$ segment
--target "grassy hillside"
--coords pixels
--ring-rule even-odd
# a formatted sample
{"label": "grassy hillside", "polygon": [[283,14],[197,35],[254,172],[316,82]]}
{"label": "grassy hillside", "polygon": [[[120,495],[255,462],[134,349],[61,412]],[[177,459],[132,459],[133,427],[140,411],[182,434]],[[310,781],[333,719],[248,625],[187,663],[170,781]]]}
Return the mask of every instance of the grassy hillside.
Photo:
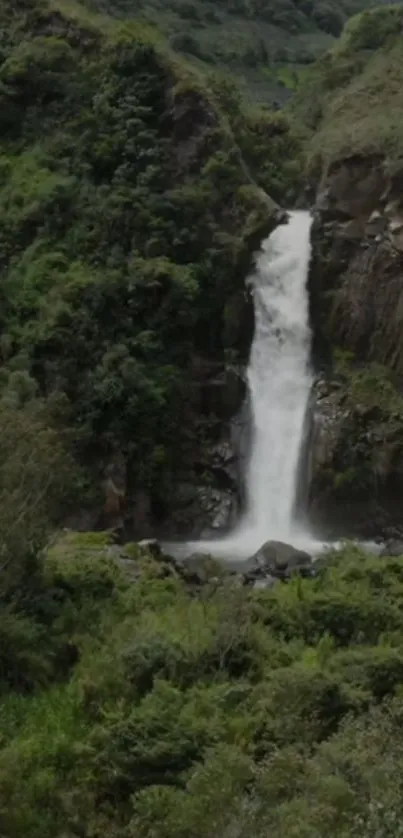
{"label": "grassy hillside", "polygon": [[307,141],[307,154],[309,165],[315,168],[352,152],[368,154],[381,154],[396,159],[403,155],[403,9],[400,5],[363,13],[350,21],[336,47],[304,74],[300,89],[292,106],[296,126]]}
{"label": "grassy hillside", "polygon": [[87,6],[121,17],[135,17],[156,25],[168,38],[174,49],[190,58],[205,70],[215,69],[235,77],[246,95],[252,94],[258,101],[270,103],[274,100],[281,102],[296,85],[295,71],[317,58],[330,47],[350,16],[377,3],[373,0],[282,0],[220,0],[216,2],[205,2],[201,0],[140,0],[86,0]]}

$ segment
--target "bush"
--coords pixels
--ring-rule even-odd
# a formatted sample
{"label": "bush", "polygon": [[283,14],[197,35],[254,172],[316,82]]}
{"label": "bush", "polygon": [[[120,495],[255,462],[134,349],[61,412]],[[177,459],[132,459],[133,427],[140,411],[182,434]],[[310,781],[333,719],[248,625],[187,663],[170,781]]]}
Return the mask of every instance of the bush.
{"label": "bush", "polygon": [[9,389],[0,405],[0,597],[9,600],[12,596],[23,597],[25,583],[29,586],[38,552],[44,545],[51,529],[60,518],[62,498],[67,502],[76,478],[76,473],[65,451],[60,435],[46,423],[46,412],[41,402],[31,401],[21,408],[12,403],[18,398],[17,391]]}
{"label": "bush", "polygon": [[46,640],[46,634],[43,626],[23,614],[14,611],[11,607],[7,608],[2,607],[0,613],[0,691],[7,691],[11,689],[18,691],[31,691],[35,687],[46,684],[53,674],[52,659],[52,652]]}

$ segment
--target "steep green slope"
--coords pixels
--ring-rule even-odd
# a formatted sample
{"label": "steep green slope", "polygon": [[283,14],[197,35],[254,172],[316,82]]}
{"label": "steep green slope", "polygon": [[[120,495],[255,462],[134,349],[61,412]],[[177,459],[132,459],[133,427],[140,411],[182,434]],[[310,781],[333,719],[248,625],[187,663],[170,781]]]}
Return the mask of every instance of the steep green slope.
{"label": "steep green slope", "polygon": [[243,282],[254,248],[272,223],[273,206],[253,182],[249,169],[270,194],[281,199],[293,181],[292,144],[285,119],[242,112],[235,92],[225,85],[209,91],[197,74],[171,55],[158,34],[136,24],[123,24],[94,16],[75,4],[25,0],[16,10],[13,2],[3,3],[0,12],[0,246],[2,383],[6,391],[16,371],[26,376],[28,389],[56,402],[70,432],[70,445],[81,462],[102,472],[109,460],[123,462],[123,491],[151,490],[155,502],[165,503],[181,469],[191,468],[195,434],[198,442],[210,431],[198,427],[197,403],[200,399],[192,368],[203,360],[222,366],[228,351],[234,359],[246,348],[248,337],[235,315],[243,299]]}
{"label": "steep green slope", "polygon": [[370,0],[274,0],[220,0],[216,2],[204,2],[200,0],[143,0],[139,3],[132,0],[86,0],[88,6],[119,16],[134,16],[157,25],[168,37],[174,49],[190,57],[206,70],[217,69],[236,77],[246,93],[263,102],[282,101],[296,84],[295,70],[316,58],[328,48],[340,33],[348,17],[370,6],[380,4]]}
{"label": "steep green slope", "polygon": [[328,53],[311,69],[306,72],[302,80],[301,89],[292,105],[296,125],[305,129],[308,162],[311,167],[318,167],[354,153],[367,155],[376,154],[396,158],[403,154],[403,8],[398,5],[361,14],[350,21],[336,47]]}
{"label": "steep green slope", "polygon": [[321,368],[326,361],[342,358],[319,395],[323,424],[313,454],[312,510],[319,524],[334,532],[371,537],[401,529],[401,500],[403,492],[403,468],[401,399],[403,370],[402,307],[403,202],[402,198],[403,142],[403,7],[392,6],[363,13],[349,22],[338,45],[307,72],[293,106],[293,117],[303,143],[307,177],[310,187],[317,190],[315,221],[313,230],[314,256],[311,273],[311,301],[316,343],[316,356]]}

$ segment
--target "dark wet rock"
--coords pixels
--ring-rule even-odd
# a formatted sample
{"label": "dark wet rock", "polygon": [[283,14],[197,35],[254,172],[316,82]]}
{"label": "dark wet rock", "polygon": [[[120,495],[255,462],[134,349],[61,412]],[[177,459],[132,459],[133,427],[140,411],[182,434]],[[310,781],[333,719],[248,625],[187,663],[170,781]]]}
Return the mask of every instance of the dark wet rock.
{"label": "dark wet rock", "polygon": [[201,552],[195,552],[187,555],[181,551],[175,555],[169,552],[169,545],[161,545],[157,539],[150,539],[127,545],[119,549],[118,559],[120,566],[130,571],[132,576],[136,577],[136,569],[141,571],[144,560],[153,560],[158,563],[159,572],[162,577],[169,576],[179,577],[189,585],[201,586],[215,581],[219,583],[223,578],[231,575],[230,569],[209,554]]}
{"label": "dark wet rock", "polygon": [[236,522],[237,508],[236,498],[233,492],[229,491],[224,491],[209,487],[204,487],[198,491],[199,497],[200,509],[206,522],[201,534],[202,538],[207,538],[215,534],[215,531],[226,531]]}
{"label": "dark wet rock", "polygon": [[394,539],[387,542],[382,550],[381,549],[380,556],[381,558],[394,557],[403,557],[403,540]]}
{"label": "dark wet rock", "polygon": [[220,363],[208,362],[201,363],[200,359],[194,361],[194,404],[202,416],[214,416],[220,422],[228,422],[239,410],[245,395],[246,385],[241,371],[234,366],[226,367]]}
{"label": "dark wet rock", "polygon": [[210,468],[216,480],[217,486],[223,489],[227,489],[236,490],[237,484],[237,455],[230,441],[222,441],[212,448],[209,453],[210,457]]}
{"label": "dark wet rock", "polygon": [[316,348],[324,348],[325,343],[354,352],[361,361],[374,361],[384,364],[399,373],[403,373],[403,335],[401,327],[401,309],[403,302],[402,271],[403,209],[401,176],[379,155],[356,155],[339,159],[324,170],[317,194],[312,235],[313,253],[309,282],[310,286],[311,314],[314,330]]}
{"label": "dark wet rock", "polygon": [[162,554],[162,549],[160,544],[158,540],[154,538],[155,539],[144,539],[138,542],[138,547],[141,552],[147,552],[154,558],[160,558]]}
{"label": "dark wet rock", "polygon": [[[217,537],[218,532],[225,532],[235,523],[238,512],[238,499],[236,491],[229,486],[221,485],[202,485],[195,483],[185,482],[178,485],[175,495],[175,507],[170,521],[157,531],[160,538],[167,541],[205,539]],[[227,478],[221,473],[220,482],[224,484]],[[217,477],[215,483],[219,482]]]}
{"label": "dark wet rock", "polygon": [[169,544],[161,545],[156,538],[122,546],[113,546],[107,550],[134,583],[140,578],[145,560],[153,560],[158,563],[159,575],[163,578],[171,576],[181,579],[192,588],[198,589],[206,585],[215,585],[229,584],[233,586],[248,586],[257,590],[270,589],[281,581],[286,582],[295,572],[304,577],[316,576],[309,554],[281,542],[269,541],[252,557],[246,560],[233,562],[217,558],[210,554],[202,552],[196,552],[186,555],[186,545],[172,545],[173,556],[169,551]]}
{"label": "dark wet rock", "polygon": [[287,568],[294,568],[309,565],[311,564],[312,558],[308,553],[283,542],[272,540],[268,540],[257,552],[253,558],[257,565],[272,571],[279,570],[283,571]]}
{"label": "dark wet rock", "polygon": [[154,530],[154,526],[152,508],[152,500],[149,492],[139,487],[131,496],[125,519],[125,526],[130,537],[147,539],[152,537]]}
{"label": "dark wet rock", "polygon": [[276,579],[288,579],[293,572],[303,573],[309,575],[312,562],[312,557],[306,552],[285,543],[272,540],[265,543],[257,552],[254,556],[242,564],[242,569],[246,584],[251,584],[260,579],[268,579],[273,576]]}
{"label": "dark wet rock", "polygon": [[255,589],[271,589],[279,580],[279,578],[268,573],[261,567],[256,568],[248,571],[241,576],[244,585],[252,587]]}
{"label": "dark wet rock", "polygon": [[[191,372],[193,389],[192,396],[192,405],[201,416],[213,416],[219,421],[231,419],[239,409],[244,398],[246,386],[243,371],[243,365],[247,360],[247,355],[253,334],[253,300],[248,298],[248,304],[251,309],[252,320],[250,330],[250,338],[244,354],[234,350],[234,362],[226,363],[222,360],[208,358],[195,354],[192,358]],[[241,292],[244,296],[247,292],[242,288]]]}
{"label": "dark wet rock", "polygon": [[[401,540],[403,483],[403,448],[402,439],[403,417],[401,396],[381,369],[365,367],[365,375],[370,376],[375,397],[368,397],[368,384],[361,388],[355,367],[346,364],[342,376],[329,371],[327,379],[322,378],[315,384],[315,398],[307,472],[309,520],[324,539],[336,539],[341,537],[375,539],[381,536],[384,541],[397,538]],[[379,404],[373,403],[379,391]]]}
{"label": "dark wet rock", "polygon": [[273,588],[279,581],[278,579],[272,576],[267,576],[257,579],[253,583],[253,588],[256,590],[269,590]]}

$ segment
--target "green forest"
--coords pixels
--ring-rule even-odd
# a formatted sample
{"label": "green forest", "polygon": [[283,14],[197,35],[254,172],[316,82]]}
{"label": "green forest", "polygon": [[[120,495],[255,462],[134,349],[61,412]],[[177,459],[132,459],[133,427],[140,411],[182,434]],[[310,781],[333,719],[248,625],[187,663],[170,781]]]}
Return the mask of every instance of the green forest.
{"label": "green forest", "polygon": [[31,562],[12,602],[1,607],[1,697],[0,808],[1,835],[13,837],[52,838],[59,836],[146,836],[150,838],[211,838],[215,836],[331,836],[335,838],[396,838],[402,830],[402,747],[403,617],[402,613],[403,573],[401,559],[371,558],[352,546],[327,556],[313,580],[296,579],[265,593],[238,586],[232,576],[214,577],[200,588],[180,580],[167,563],[130,544],[117,551],[104,534],[64,535],[49,547],[41,563]]}
{"label": "green forest", "polygon": [[[206,0],[142,0],[136,4],[136,15],[146,23],[155,25],[164,33],[173,49],[186,56],[205,71],[217,71],[225,77],[235,78],[243,93],[263,104],[271,106],[273,102],[283,102],[295,88],[298,70],[317,58],[336,41],[349,17],[369,7],[383,5],[375,0],[220,0],[213,2]],[[133,16],[133,0],[85,0],[87,7],[123,19]]]}
{"label": "green forest", "polygon": [[[305,0],[142,3],[59,0],[2,0],[0,14],[0,838],[348,838],[398,838],[403,835],[403,556],[376,557],[347,542],[319,557],[311,579],[296,576],[267,590],[254,589],[211,557],[202,583],[138,540],[133,499],[146,496],[152,521],[161,524],[177,514],[180,486],[211,483],[206,451],[216,442],[223,406],[205,410],[203,370],[223,371],[244,363],[251,343],[244,282],[259,243],[281,220],[281,206],[306,205],[321,176],[347,154],[385,160],[397,183],[403,170],[403,6],[367,10],[345,23],[365,3]],[[347,384],[346,409],[369,410],[371,421],[401,436],[402,397],[379,365],[351,376],[348,356],[330,347]],[[273,111],[274,81],[295,91],[287,108]],[[125,503],[118,539],[111,523],[116,506]],[[373,442],[368,433],[357,455],[366,458]],[[221,35],[229,20],[243,37]],[[261,32],[258,59],[254,54],[256,30]],[[291,46],[276,56],[273,43]],[[219,41],[234,54],[216,52]]]}
{"label": "green forest", "polygon": [[[152,505],[164,514],[172,492],[173,470],[190,472],[189,451],[196,436],[210,435],[210,427],[200,428],[191,373],[200,355],[218,363],[229,352],[236,358],[241,350],[236,305],[255,245],[271,227],[274,207],[261,188],[278,200],[295,187],[298,165],[292,158],[294,145],[285,117],[243,112],[237,91],[217,81],[216,91],[208,89],[198,75],[157,44],[137,25],[115,25],[72,6],[66,15],[45,5],[27,2],[24,13],[17,17],[11,2],[2,7],[2,64],[0,69],[1,131],[0,157],[1,382],[5,408],[11,412],[35,400],[45,425],[56,429],[62,446],[76,466],[74,499],[91,507],[99,505],[99,480],[115,457],[126,460],[128,492],[149,491]],[[266,137],[271,137],[272,156],[266,159]],[[66,486],[66,505],[72,489]]]}

